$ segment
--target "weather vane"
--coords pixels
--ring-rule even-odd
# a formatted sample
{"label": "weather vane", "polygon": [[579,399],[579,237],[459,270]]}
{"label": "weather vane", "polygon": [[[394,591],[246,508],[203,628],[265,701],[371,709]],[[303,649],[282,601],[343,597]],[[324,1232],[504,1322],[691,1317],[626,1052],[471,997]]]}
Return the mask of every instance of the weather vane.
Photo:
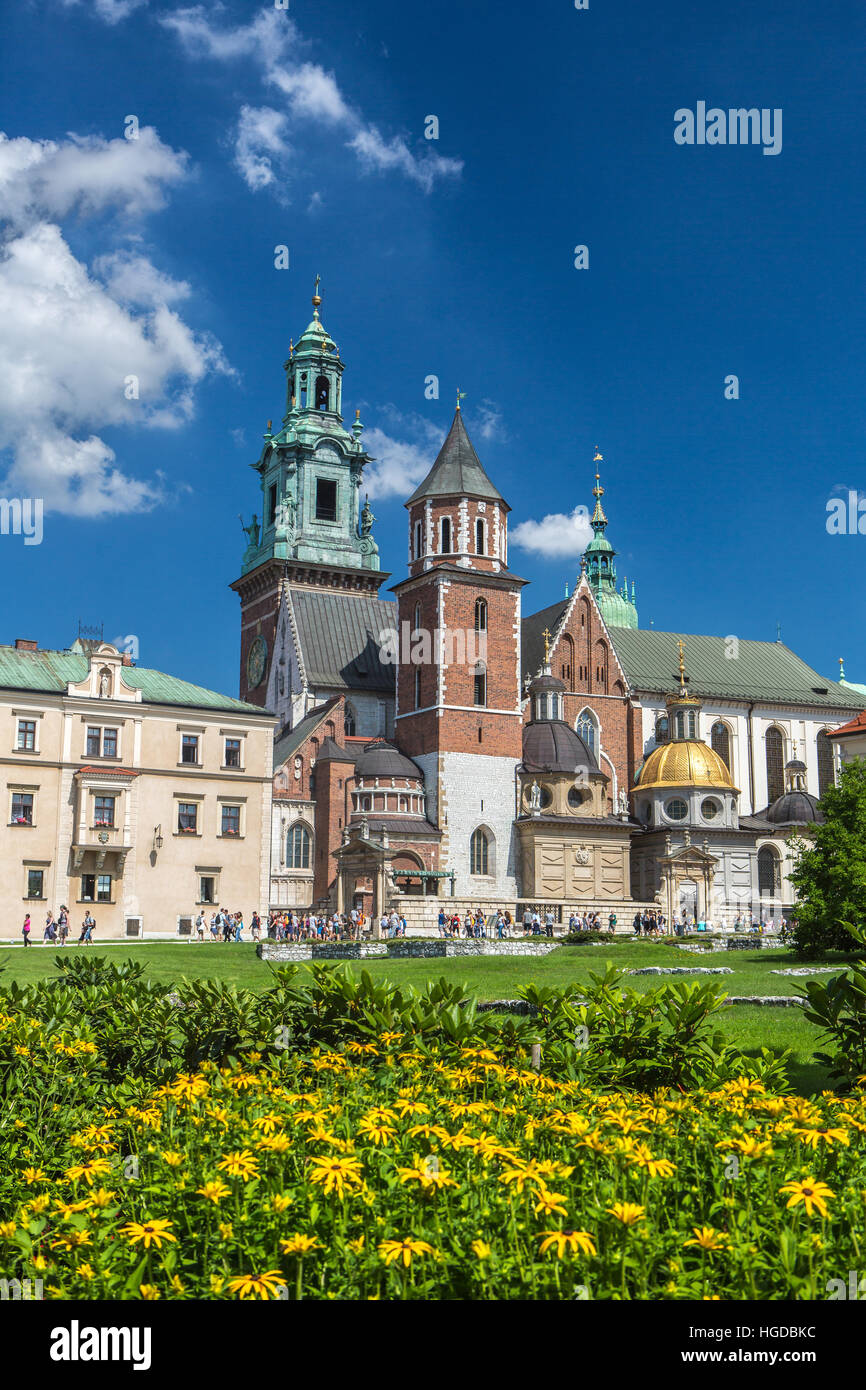
{"label": "weather vane", "polygon": [[461,408],[461,400],[465,398],[467,393],[465,391],[461,391],[459,387],[457,389],[457,396],[456,409],[459,411]]}

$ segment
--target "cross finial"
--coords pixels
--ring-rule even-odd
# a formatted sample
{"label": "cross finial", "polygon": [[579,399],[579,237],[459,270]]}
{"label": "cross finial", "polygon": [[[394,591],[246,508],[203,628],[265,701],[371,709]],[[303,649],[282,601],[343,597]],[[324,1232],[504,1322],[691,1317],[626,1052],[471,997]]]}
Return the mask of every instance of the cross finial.
{"label": "cross finial", "polygon": [[548,628],[545,629],[542,634],[544,641],[544,652],[545,666],[549,665],[550,644],[551,634]]}
{"label": "cross finial", "polygon": [[456,411],[461,411],[461,400],[464,399],[467,393],[465,391],[461,391],[459,387],[457,389]]}

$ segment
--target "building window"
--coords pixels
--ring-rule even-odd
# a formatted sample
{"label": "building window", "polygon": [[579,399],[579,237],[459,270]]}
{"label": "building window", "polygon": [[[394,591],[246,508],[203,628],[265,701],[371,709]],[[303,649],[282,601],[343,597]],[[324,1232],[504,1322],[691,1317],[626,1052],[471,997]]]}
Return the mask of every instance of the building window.
{"label": "building window", "polygon": [[268,524],[271,525],[275,524],[277,513],[277,504],[278,488],[276,483],[269,485],[268,494]]}
{"label": "building window", "polygon": [[669,739],[669,721],[667,716],[660,716],[657,720],[655,726],[655,740],[656,744],[666,743]]}
{"label": "building window", "polygon": [[483,555],[486,553],[485,538],[485,525],[483,520],[477,518],[476,523],[476,554]]}
{"label": "building window", "polygon": [[114,728],[88,727],[86,737],[86,756],[90,758],[97,758],[102,757],[117,758],[118,736],[118,730]]}
{"label": "building window", "polygon": [[27,874],[27,897],[33,899],[42,899],[44,896],[44,871],[40,869],[28,869]]}
{"label": "building window", "polygon": [[688,805],[682,798],[674,798],[665,805],[665,813],[669,819],[677,821],[684,820],[688,814]]}
{"label": "building window", "polygon": [[730,735],[727,727],[722,721],[718,721],[712,725],[711,734],[711,747],[721,758],[729,770],[731,770],[730,745]]}
{"label": "building window", "polygon": [[22,719],[18,721],[17,734],[17,749],[20,751],[35,751],[36,743],[36,720],[24,720]]}
{"label": "building window", "polygon": [[421,708],[421,668],[416,666],[414,673],[414,707],[416,710]]}
{"label": "building window", "polygon": [[94,825],[98,827],[113,828],[115,823],[115,806],[116,798],[112,795],[96,795],[94,799]]}
{"label": "building window", "polygon": [[420,602],[416,602],[413,613],[413,632],[417,633],[421,631],[422,606]]}
{"label": "building window", "polygon": [[704,820],[709,821],[714,820],[719,814],[721,810],[721,806],[719,802],[712,798],[706,798],[701,805],[701,813]]}
{"label": "building window", "polygon": [[346,737],[352,737],[356,735],[356,717],[354,709],[350,704],[346,703],[344,709],[344,733]]}
{"label": "building window", "polygon": [[597,723],[591,711],[585,710],[579,715],[576,726],[576,731],[592,754],[597,757],[599,744]]}
{"label": "building window", "polygon": [[421,558],[423,554],[423,530],[422,523],[420,520],[415,522],[415,539],[414,556],[416,560]]}
{"label": "building window", "polygon": [[200,876],[200,895],[199,900],[201,904],[215,904],[215,879],[211,876]]}
{"label": "building window", "polygon": [[441,518],[440,529],[440,553],[449,555],[452,551],[451,526],[451,520],[447,517]]}
{"label": "building window", "polygon": [[768,846],[764,846],[758,853],[758,879],[759,893],[761,897],[779,897],[781,890],[781,868],[779,859],[774,850]]}
{"label": "building window", "polygon": [[241,768],[241,740],[234,738],[225,738],[224,761],[224,766],[228,768]]}
{"label": "building window", "polygon": [[307,404],[307,373],[305,372],[300,374],[299,379],[299,404],[302,409],[306,408]]}
{"label": "building window", "polygon": [[478,598],[475,603],[475,632],[487,632],[487,604],[484,599]]}
{"label": "building window", "polygon": [[330,387],[327,377],[321,375],[316,378],[315,401],[315,409],[325,411],[329,410],[330,392]]}
{"label": "building window", "polygon": [[316,519],[334,522],[337,518],[337,484],[334,480],[319,478],[316,485]]}
{"label": "building window", "polygon": [[15,824],[33,825],[34,798],[32,793],[26,793],[12,792],[10,823]]}
{"label": "building window", "polygon": [[487,702],[487,678],[486,669],[482,663],[478,663],[475,669],[474,680],[474,704],[477,706],[486,706]]}
{"label": "building window", "polygon": [[90,727],[87,729],[86,742],[86,757],[99,757],[101,752],[101,730],[97,727]]}
{"label": "building window", "polygon": [[832,750],[829,738],[825,730],[818,733],[816,740],[819,797],[823,796],[826,790],[834,786],[834,774]]}
{"label": "building window", "polygon": [[184,834],[193,834],[197,832],[197,812],[198,808],[197,803],[178,803],[178,832]]}
{"label": "building window", "polygon": [[102,753],[102,757],[115,759],[117,757],[118,737],[118,730],[115,728],[103,728]]}
{"label": "building window", "polygon": [[776,728],[769,728],[765,736],[765,750],[768,796],[768,801],[772,803],[784,794],[784,774],[783,770],[784,756],[784,740],[781,731]]}
{"label": "building window", "polygon": [[240,835],[240,806],[227,805],[223,805],[221,809],[221,834],[224,836],[232,836],[236,837]]}
{"label": "building window", "polygon": [[293,869],[308,869],[310,865],[311,836],[307,828],[301,825],[296,825],[289,831],[287,841],[287,867]]}
{"label": "building window", "polygon": [[697,737],[696,728],[696,715],[694,710],[678,710],[675,716],[675,730],[677,739],[684,740],[693,740]]}
{"label": "building window", "polygon": [[484,830],[479,828],[473,832],[470,842],[470,874],[475,875],[487,875],[489,871],[489,839]]}
{"label": "building window", "polygon": [[84,874],[81,880],[81,900],[87,902],[98,902],[111,903],[111,889],[112,881],[110,875],[104,875]]}
{"label": "building window", "polygon": [[197,765],[199,762],[199,735],[185,734],[182,736],[181,757],[181,762],[187,764],[192,764]]}

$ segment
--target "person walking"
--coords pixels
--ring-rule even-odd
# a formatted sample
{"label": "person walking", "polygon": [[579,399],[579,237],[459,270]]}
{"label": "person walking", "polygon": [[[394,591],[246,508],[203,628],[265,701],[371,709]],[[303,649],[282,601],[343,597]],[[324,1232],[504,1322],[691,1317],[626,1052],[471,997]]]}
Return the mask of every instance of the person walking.
{"label": "person walking", "polygon": [[243,931],[244,925],[242,912],[238,912],[235,916],[235,921],[234,942],[240,942],[243,940]]}
{"label": "person walking", "polygon": [[204,942],[205,938],[206,922],[203,912],[200,910],[195,920],[195,922],[198,942]]}
{"label": "person walking", "polygon": [[58,921],[58,942],[61,947],[65,947],[68,935],[69,928],[68,917],[68,910],[65,905],[61,905]]}
{"label": "person walking", "polygon": [[43,934],[43,946],[55,940],[56,934],[56,928],[53,913],[49,910],[47,914],[45,927]]}
{"label": "person walking", "polygon": [[30,939],[31,929],[31,921],[30,914],[26,913],[22,928],[23,941],[26,949],[31,943]]}
{"label": "person walking", "polygon": [[251,920],[251,936],[253,941],[257,941],[260,939],[261,921],[258,913],[254,910]]}
{"label": "person walking", "polygon": [[87,944],[92,944],[92,935],[96,925],[95,921],[88,908],[82,926],[82,934],[78,941]]}
{"label": "person walking", "polygon": [[608,916],[608,927],[609,933],[614,934],[616,930],[617,922],[617,916],[615,912],[611,911]]}

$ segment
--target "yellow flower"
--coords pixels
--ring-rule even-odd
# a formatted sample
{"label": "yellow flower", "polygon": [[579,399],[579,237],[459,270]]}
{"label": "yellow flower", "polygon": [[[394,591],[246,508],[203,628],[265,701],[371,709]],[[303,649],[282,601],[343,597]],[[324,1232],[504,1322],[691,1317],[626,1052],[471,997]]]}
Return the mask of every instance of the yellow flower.
{"label": "yellow flower", "polygon": [[328,1155],[311,1158],[311,1180],[316,1183],[323,1183],[326,1195],[335,1190],[341,1198],[345,1189],[359,1186],[362,1179],[362,1166],[359,1160],[348,1156],[341,1157]]}
{"label": "yellow flower", "polygon": [[212,1274],[209,1277],[209,1281],[211,1292],[217,1294],[221,1292],[225,1286],[225,1281],[221,1276]]}
{"label": "yellow flower", "polygon": [[95,1177],[107,1175],[111,1172],[111,1164],[106,1158],[97,1158],[86,1161],[81,1164],[74,1165],[65,1170],[64,1176],[73,1181],[83,1177],[88,1185],[92,1185]]}
{"label": "yellow flower", "polygon": [[823,1181],[818,1181],[810,1176],[801,1181],[793,1180],[784,1185],[779,1189],[780,1193],[790,1194],[786,1207],[791,1208],[802,1202],[805,1206],[807,1215],[811,1216],[814,1207],[823,1218],[827,1216],[827,1200],[832,1199],[836,1196]]}
{"label": "yellow flower", "polygon": [[87,1262],[81,1262],[76,1268],[76,1273],[88,1282],[94,1278],[94,1272],[91,1264]]}
{"label": "yellow flower", "polygon": [[15,1235],[17,1228],[17,1223],[13,1219],[12,1221],[0,1222],[0,1237],[6,1239],[10,1239]]}
{"label": "yellow flower", "polygon": [[543,1212],[546,1215],[558,1214],[563,1216],[567,1215],[567,1208],[562,1204],[566,1199],[564,1194],[553,1192],[543,1186],[538,1191],[538,1199],[534,1206],[535,1215]]}
{"label": "yellow flower", "polygon": [[285,1211],[292,1205],[294,1200],[291,1196],[284,1194],[275,1194],[271,1200],[271,1205],[276,1212],[281,1213]]}
{"label": "yellow flower", "polygon": [[155,1219],[144,1223],[130,1222],[120,1229],[120,1234],[126,1235],[130,1244],[143,1243],[146,1250],[153,1242],[159,1250],[163,1241],[176,1242],[178,1238],[170,1233],[169,1229],[174,1223],[164,1219]]}
{"label": "yellow flower", "polygon": [[232,1223],[218,1223],[218,1228],[223,1239],[225,1240],[229,1240],[233,1238],[233,1227]]}
{"label": "yellow flower", "polygon": [[317,1248],[321,1248],[320,1243],[316,1237],[305,1234],[297,1233],[291,1237],[279,1240],[279,1245],[285,1254],[304,1255]]}
{"label": "yellow flower", "polygon": [[261,1138],[258,1142],[257,1147],[260,1151],[271,1152],[284,1153],[292,1147],[292,1142],[287,1135],[281,1133],[277,1133],[272,1135]]}
{"label": "yellow flower", "polygon": [[104,1208],[111,1204],[117,1194],[113,1191],[100,1187],[91,1194],[91,1201],[92,1205],[100,1208]]}
{"label": "yellow flower", "polygon": [[589,1233],[583,1231],[569,1230],[541,1232],[542,1238],[539,1248],[539,1253],[543,1255],[549,1250],[555,1248],[558,1259],[562,1258],[566,1253],[577,1254],[595,1255],[597,1251],[593,1240]]}
{"label": "yellow flower", "polygon": [[359,1134],[371,1139],[375,1145],[388,1145],[396,1135],[396,1131],[393,1126],[367,1118],[360,1122],[358,1128]]}
{"label": "yellow flower", "polygon": [[284,1277],[281,1270],[272,1270],[258,1275],[248,1274],[230,1280],[228,1286],[230,1292],[239,1294],[241,1299],[249,1298],[266,1300],[279,1298],[283,1285]]}
{"label": "yellow flower", "polygon": [[365,1238],[363,1235],[348,1242],[349,1247],[355,1254],[360,1254],[364,1247],[365,1243]]}
{"label": "yellow flower", "polygon": [[697,1246],[705,1252],[710,1253],[722,1250],[729,1242],[729,1238],[725,1233],[721,1232],[710,1226],[693,1227],[694,1237],[684,1242],[684,1247]]}
{"label": "yellow flower", "polygon": [[273,1133],[276,1129],[281,1127],[283,1123],[282,1119],[273,1112],[270,1112],[253,1120],[253,1127],[262,1130],[263,1134],[268,1135]]}
{"label": "yellow flower", "polygon": [[414,1256],[421,1256],[435,1253],[433,1247],[423,1241],[408,1237],[401,1240],[391,1239],[380,1242],[378,1246],[378,1252],[385,1262],[386,1266],[400,1260],[404,1267],[409,1267]]}
{"label": "yellow flower", "polygon": [[185,1286],[178,1275],[173,1275],[171,1281],[172,1288],[178,1293],[182,1294],[186,1291]]}
{"label": "yellow flower", "polygon": [[818,1125],[795,1129],[794,1133],[800,1136],[803,1142],[816,1150],[820,1142],[825,1142],[830,1148],[835,1141],[848,1147],[850,1143],[846,1130],[839,1128],[822,1127]]}
{"label": "yellow flower", "polygon": [[651,1154],[646,1144],[640,1143],[635,1145],[631,1157],[632,1163],[646,1169],[650,1177],[658,1176],[665,1177],[671,1176],[677,1166],[665,1159],[654,1159]]}
{"label": "yellow flower", "polygon": [[615,1202],[613,1206],[607,1209],[609,1213],[625,1225],[632,1225],[643,1220],[646,1214],[646,1208],[634,1203]]}
{"label": "yellow flower", "polygon": [[163,1151],[162,1156],[163,1160],[168,1164],[175,1167],[182,1165],[185,1160],[185,1155],[176,1151]]}
{"label": "yellow flower", "polygon": [[401,1118],[411,1115],[425,1114],[429,1113],[430,1107],[421,1101],[409,1099],[402,1099],[396,1103],[396,1108]]}
{"label": "yellow flower", "polygon": [[489,1258],[491,1251],[491,1246],[486,1242],[479,1238],[471,1243],[470,1248],[479,1261],[484,1261]]}
{"label": "yellow flower", "polygon": [[153,1284],[144,1283],[139,1286],[139,1290],[141,1298],[146,1301],[157,1301],[161,1296],[160,1290]]}
{"label": "yellow flower", "polygon": [[258,1161],[249,1149],[228,1153],[218,1164],[218,1168],[227,1172],[232,1176],[242,1178],[244,1182],[258,1174]]}
{"label": "yellow flower", "polygon": [[45,1175],[44,1170],[40,1167],[28,1167],[23,1170],[22,1176],[25,1182],[29,1184],[36,1182],[40,1182],[45,1180]]}
{"label": "yellow flower", "polygon": [[219,1180],[212,1180],[205,1183],[202,1188],[196,1189],[196,1193],[217,1204],[224,1197],[230,1195],[231,1190],[226,1184]]}

